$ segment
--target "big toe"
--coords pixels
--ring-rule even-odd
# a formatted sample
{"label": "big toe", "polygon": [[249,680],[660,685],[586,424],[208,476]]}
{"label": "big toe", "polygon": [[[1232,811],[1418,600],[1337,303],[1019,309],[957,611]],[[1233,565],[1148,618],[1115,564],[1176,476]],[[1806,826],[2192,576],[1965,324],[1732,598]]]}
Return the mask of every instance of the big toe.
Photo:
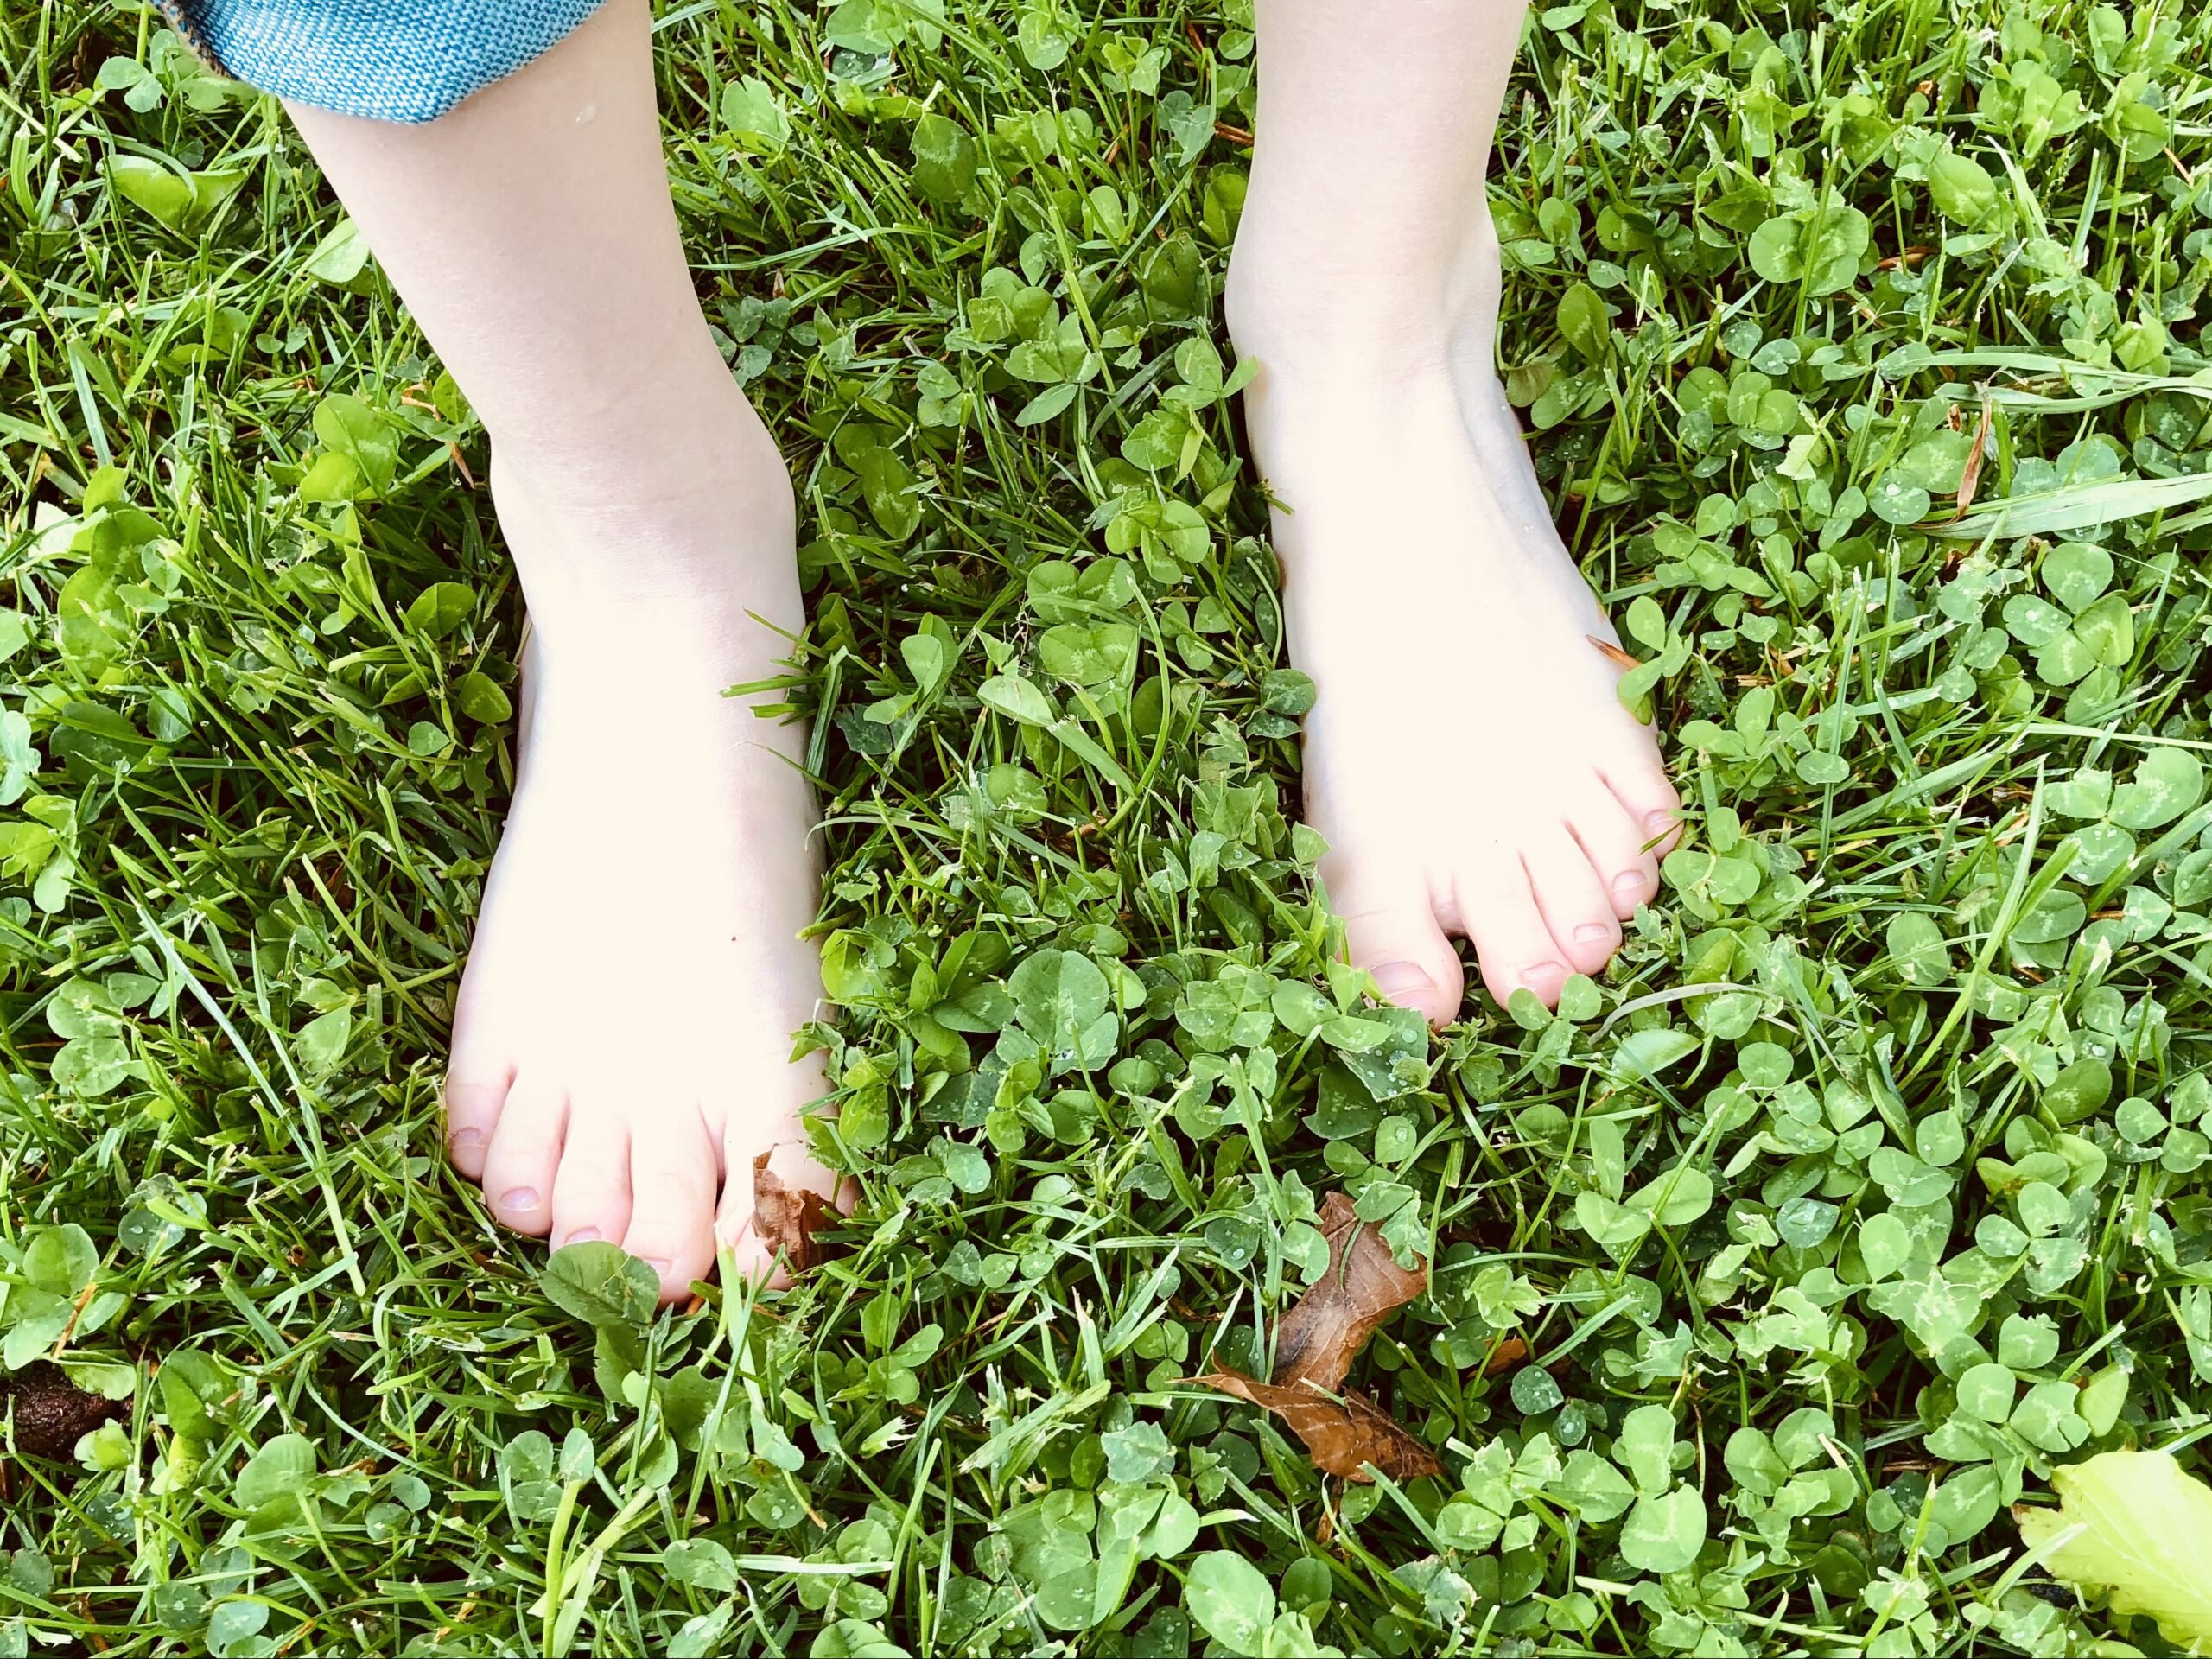
{"label": "big toe", "polygon": [[1370,975],[1383,996],[1397,1006],[1418,1009],[1432,1026],[1443,1026],[1458,1015],[1465,993],[1464,975],[1457,955],[1438,920],[1424,874],[1409,863],[1392,875],[1355,858],[1333,859],[1324,873],[1325,887],[1344,925],[1348,960]]}
{"label": "big toe", "polygon": [[756,1281],[769,1289],[782,1289],[819,1257],[816,1233],[853,1210],[859,1195],[856,1183],[841,1179],[810,1156],[803,1127],[795,1121],[784,1127],[784,1137],[766,1147],[743,1126],[734,1124],[726,1141],[727,1179],[715,1230],[732,1252],[734,1276]]}

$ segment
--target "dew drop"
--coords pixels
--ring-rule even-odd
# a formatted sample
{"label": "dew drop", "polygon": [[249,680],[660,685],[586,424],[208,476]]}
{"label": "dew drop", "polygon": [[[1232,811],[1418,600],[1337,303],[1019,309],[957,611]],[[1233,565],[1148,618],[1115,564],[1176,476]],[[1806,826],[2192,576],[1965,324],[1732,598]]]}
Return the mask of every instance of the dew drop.
{"label": "dew drop", "polygon": [[595,118],[596,111],[596,104],[587,103],[579,111],[575,118],[575,124],[582,126],[588,124]]}

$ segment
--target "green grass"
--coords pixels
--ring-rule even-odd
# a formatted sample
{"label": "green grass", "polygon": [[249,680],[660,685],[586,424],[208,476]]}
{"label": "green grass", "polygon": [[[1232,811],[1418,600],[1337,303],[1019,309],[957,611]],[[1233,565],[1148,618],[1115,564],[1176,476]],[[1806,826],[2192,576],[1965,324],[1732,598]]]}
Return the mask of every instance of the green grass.
{"label": "green grass", "polygon": [[[2212,1375],[2212,806],[2204,803],[2212,391],[2194,320],[2212,264],[2212,19],[2202,9],[1861,0],[1822,8],[1575,0],[1532,21],[1491,188],[1510,263],[1503,354],[1570,537],[1630,632],[1695,825],[1613,969],[1561,1012],[1484,1007],[1431,1046],[1336,973],[1294,804],[1302,681],[1285,671],[1263,509],[1221,398],[1218,291],[1251,124],[1249,16],[1224,6],[1023,4],[682,4],[659,29],[673,181],[702,294],[800,480],[814,624],[792,679],[833,823],[824,912],[843,1115],[832,1148],[866,1192],[845,1255],[788,1296],[662,1316],[556,1281],[439,1158],[439,1049],[506,786],[518,607],[484,491],[484,442],[272,104],[200,77],[150,15],[119,4],[0,0],[0,1365],[55,1354],[119,1415],[73,1447],[1,1462],[0,1653],[1179,1653],[1212,1636],[1235,1651],[2085,1654],[2118,1623],[2039,1580],[2003,1510],[2088,1449],[2201,1437]],[[1268,1422],[1176,1379],[1262,1362],[1266,1323],[1314,1270],[1313,1196],[1333,1185],[1435,1268],[1433,1289],[1374,1340],[1354,1381],[1439,1451],[1448,1474],[1399,1489],[1324,1483]],[[611,758],[607,784],[652,810],[655,785]]]}

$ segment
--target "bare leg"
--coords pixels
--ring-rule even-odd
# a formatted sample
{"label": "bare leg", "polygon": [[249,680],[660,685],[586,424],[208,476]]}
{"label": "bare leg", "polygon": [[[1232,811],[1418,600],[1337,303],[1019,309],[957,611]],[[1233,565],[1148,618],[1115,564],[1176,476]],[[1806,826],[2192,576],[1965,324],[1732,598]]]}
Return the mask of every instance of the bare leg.
{"label": "bare leg", "polygon": [[798,1111],[824,1091],[818,1067],[789,1063],[790,1033],[817,1012],[819,969],[800,932],[816,912],[810,791],[793,764],[803,736],[721,695],[729,685],[767,677],[788,645],[758,617],[795,632],[802,622],[791,487],[772,442],[720,360],[700,312],[680,246],[659,144],[644,0],[614,0],[549,54],[427,126],[396,126],[295,107],[292,117],[493,441],[492,492],[531,607],[518,789],[459,999],[447,1096],[451,1154],[507,1225],[560,1242],[604,1237],[657,1264],[669,1297],[711,1271],[718,1232],[751,1273],[767,1267],[750,1233],[752,1158],[772,1145],[784,1178],[830,1192],[832,1179],[804,1156]]}
{"label": "bare leg", "polygon": [[1442,1022],[1459,1010],[1464,982],[1448,933],[1473,940],[1487,988],[1501,1000],[1523,986],[1552,1003],[1568,974],[1599,969],[1619,944],[1619,923],[1656,892],[1656,856],[1678,806],[1650,734],[1618,704],[1615,669],[1590,640],[1616,639],[1556,532],[1494,369],[1500,264],[1484,194],[1490,148],[1524,9],[1519,0],[1260,0],[1260,107],[1253,177],[1230,276],[1230,322],[1240,350],[1262,365],[1246,396],[1247,423],[1262,468],[1279,500],[1275,538],[1286,567],[1292,658],[1316,680],[1320,697],[1306,732],[1307,814],[1332,845],[1323,877],[1346,924],[1351,954],[1393,998]]}

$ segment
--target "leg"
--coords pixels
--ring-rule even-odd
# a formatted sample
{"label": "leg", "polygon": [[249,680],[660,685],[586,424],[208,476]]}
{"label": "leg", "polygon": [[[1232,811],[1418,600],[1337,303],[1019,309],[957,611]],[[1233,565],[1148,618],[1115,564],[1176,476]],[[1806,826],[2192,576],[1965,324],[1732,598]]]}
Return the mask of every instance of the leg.
{"label": "leg", "polygon": [[820,980],[811,946],[798,938],[816,912],[811,799],[797,763],[802,735],[721,695],[728,686],[767,677],[802,621],[791,486],[773,444],[718,358],[690,283],[659,149],[645,0],[613,0],[551,53],[426,126],[395,126],[296,106],[292,116],[493,439],[492,490],[529,606],[518,787],[458,1001],[447,1100],[451,1154],[507,1225],[561,1242],[605,1237],[658,1264],[669,1297],[712,1270],[717,1232],[753,1273],[768,1266],[749,1232],[753,1156],[773,1144],[784,1179],[830,1192],[831,1178],[804,1158],[799,1110],[824,1091],[818,1067],[790,1064],[791,1033],[817,1013]]}
{"label": "leg", "polygon": [[1459,1010],[1463,978],[1447,933],[1470,937],[1493,996],[1526,987],[1550,1003],[1570,973],[1599,969],[1620,943],[1619,924],[1656,892],[1656,858],[1678,806],[1650,734],[1618,704],[1615,669],[1592,641],[1617,639],[1556,532],[1494,368],[1500,264],[1484,193],[1489,151],[1523,12],[1522,0],[1259,0],[1260,109],[1252,181],[1229,279],[1229,320],[1240,350],[1262,365],[1246,396],[1246,421],[1258,461],[1275,497],[1293,658],[1318,683],[1305,747],[1308,815],[1332,845],[1323,878],[1346,924],[1351,952],[1389,996],[1442,1022]]}

